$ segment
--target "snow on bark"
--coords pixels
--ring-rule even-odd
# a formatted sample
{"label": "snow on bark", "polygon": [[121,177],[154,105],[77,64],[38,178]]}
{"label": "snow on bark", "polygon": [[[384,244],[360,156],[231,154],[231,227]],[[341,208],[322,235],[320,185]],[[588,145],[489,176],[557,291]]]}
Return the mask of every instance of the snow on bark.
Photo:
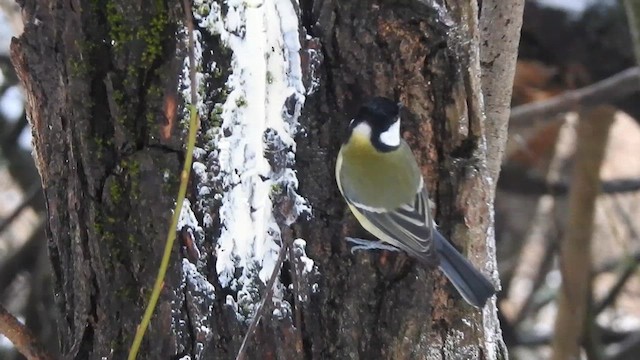
{"label": "snow on bark", "polygon": [[[208,0],[195,0],[193,6],[196,25],[196,61],[198,65],[197,84],[189,84],[189,61],[185,61],[181,90],[186,102],[190,101],[190,86],[198,86],[198,102],[197,106],[203,125],[200,138],[204,141],[194,155],[193,172],[195,176],[197,206],[203,210],[202,224],[193,224],[193,216],[188,204],[183,207],[182,217],[196,230],[205,228],[198,244],[215,243],[215,267],[220,285],[235,292],[237,297],[226,296],[226,304],[237,310],[238,319],[245,320],[251,317],[260,298],[260,291],[273,271],[282,243],[281,228],[292,224],[302,213],[310,213],[310,208],[305,199],[296,193],[298,183],[294,169],[296,145],[294,138],[298,130],[298,118],[305,100],[305,90],[302,80],[298,15],[291,0],[259,1],[227,0],[224,5]],[[203,51],[207,51],[202,39],[216,37],[231,55],[230,69],[222,69],[219,64],[206,64],[203,60]],[[225,85],[225,99],[216,103],[207,100],[207,89],[203,82],[229,70]],[[305,271],[313,271],[313,261],[305,256],[303,240],[296,240],[295,250],[305,264]],[[273,291],[277,302],[282,302],[282,287]],[[212,237],[208,230],[217,225],[220,234]],[[290,204],[284,212],[279,209],[283,198]],[[214,202],[217,214],[206,211]]]}

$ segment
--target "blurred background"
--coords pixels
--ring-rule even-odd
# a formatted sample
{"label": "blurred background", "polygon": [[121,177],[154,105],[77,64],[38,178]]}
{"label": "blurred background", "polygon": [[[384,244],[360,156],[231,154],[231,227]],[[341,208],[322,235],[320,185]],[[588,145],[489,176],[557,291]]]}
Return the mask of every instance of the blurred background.
{"label": "blurred background", "polygon": [[[611,122],[606,149],[600,166],[601,194],[597,196],[592,237],[578,235],[571,237],[576,253],[591,246],[587,267],[592,278],[589,316],[583,332],[588,344],[585,348],[585,359],[640,359],[640,278],[638,268],[640,257],[640,151],[640,71],[636,66],[639,52],[634,46],[634,27],[624,2],[613,0],[527,0],[513,95],[508,147],[496,198],[496,234],[499,268],[503,289],[498,298],[503,332],[512,359],[550,359],[561,283],[560,266],[570,268],[575,265],[559,256],[560,243],[576,231],[567,226],[576,212],[569,195],[588,198],[594,194],[576,192],[581,179],[573,177],[577,145],[589,140],[576,133],[578,120]],[[55,317],[44,227],[45,208],[38,175],[31,154],[31,133],[24,114],[23,97],[9,59],[10,38],[21,33],[21,18],[19,9],[12,0],[0,0],[0,304],[28,325],[54,354],[56,348]],[[10,343],[0,335],[0,359],[18,359]]]}

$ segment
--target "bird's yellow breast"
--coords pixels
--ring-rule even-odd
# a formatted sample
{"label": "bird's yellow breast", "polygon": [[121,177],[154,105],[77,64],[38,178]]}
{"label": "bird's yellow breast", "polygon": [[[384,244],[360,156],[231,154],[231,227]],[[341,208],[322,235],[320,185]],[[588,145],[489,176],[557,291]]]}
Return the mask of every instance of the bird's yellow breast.
{"label": "bird's yellow breast", "polygon": [[343,194],[352,201],[372,207],[383,207],[392,209],[413,201],[421,180],[421,174],[411,151],[403,140],[397,150],[386,152],[380,152],[374,148],[368,137],[354,133],[347,143],[343,145],[340,155],[341,159],[337,171]]}

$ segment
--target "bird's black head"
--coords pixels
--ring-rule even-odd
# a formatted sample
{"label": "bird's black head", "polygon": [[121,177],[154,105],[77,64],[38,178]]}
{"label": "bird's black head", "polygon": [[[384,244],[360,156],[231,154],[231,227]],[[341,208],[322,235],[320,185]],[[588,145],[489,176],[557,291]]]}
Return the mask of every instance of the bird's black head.
{"label": "bird's black head", "polygon": [[400,123],[400,108],[399,103],[384,97],[374,97],[362,106],[354,118],[349,125],[349,137],[354,136],[356,132],[358,136],[369,136],[372,145],[378,150],[384,152],[391,151],[397,149],[400,144],[400,131],[399,127]]}

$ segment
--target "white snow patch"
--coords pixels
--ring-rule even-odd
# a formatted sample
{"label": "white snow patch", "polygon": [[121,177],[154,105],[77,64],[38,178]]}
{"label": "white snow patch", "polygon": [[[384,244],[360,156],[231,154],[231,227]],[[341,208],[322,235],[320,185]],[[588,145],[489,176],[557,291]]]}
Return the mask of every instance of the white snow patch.
{"label": "white snow patch", "polygon": [[275,309],[273,309],[272,315],[277,318],[282,318],[282,314],[283,315],[281,310],[277,308]]}
{"label": "white snow patch", "polygon": [[194,160],[199,161],[204,160],[205,157],[207,153],[206,154],[206,150],[196,146],[195,148],[194,146],[193,154]]}
{"label": "white snow patch", "polygon": [[309,273],[313,270],[314,266],[314,261],[306,256],[306,241],[300,238],[294,240],[293,247],[294,247],[294,251],[299,258],[304,264],[304,272]]}
{"label": "white snow patch", "polygon": [[206,213],[203,218],[203,226],[204,224],[205,228],[209,228],[209,227],[213,226],[213,220],[212,216],[208,213]]}
{"label": "white snow patch", "polygon": [[195,161],[192,165],[192,168],[195,174],[195,175],[199,177],[200,181],[204,182],[207,178],[207,174],[206,169],[207,171],[206,165],[200,162]]}
{"label": "white snow patch", "polygon": [[185,198],[183,202],[181,212],[179,217],[177,226],[176,230],[178,231],[182,230],[186,226],[190,227],[193,229],[199,228],[199,225],[194,213],[191,209],[191,205],[189,199]]}
{"label": "white snow patch", "polygon": [[[296,148],[294,137],[298,129],[298,118],[305,99],[300,57],[300,40],[298,17],[291,0],[260,1],[226,0],[226,17],[222,17],[220,4],[209,0],[194,0],[194,18],[202,30],[219,37],[232,52],[231,71],[226,84],[229,91],[225,103],[215,105],[220,111],[221,129],[208,132],[205,136],[212,143],[204,148],[213,153],[218,160],[219,171],[214,173],[198,162],[194,163],[194,171],[198,177],[211,176],[224,191],[213,196],[221,201],[219,212],[221,230],[216,249],[216,268],[221,286],[237,291],[237,301],[227,296],[227,304],[246,315],[254,310],[252,305],[259,301],[259,286],[255,282],[256,273],[262,283],[266,283],[275,266],[282,241],[279,226],[275,220],[271,195],[274,187],[285,189],[287,194],[293,197],[294,207],[291,214],[285,219],[287,225],[293,223],[299,215],[310,210],[306,200],[295,193],[298,184],[295,172],[290,168],[273,170],[267,158],[275,143],[283,151],[289,151],[287,159],[293,159]],[[185,60],[183,75],[183,97],[189,101],[191,86],[199,86],[205,74],[198,72],[197,84],[190,84],[188,60]],[[202,63],[201,33],[196,32],[196,62]],[[183,209],[185,223],[196,219],[186,204]],[[206,107],[200,93],[197,106],[201,114],[207,114]],[[313,269],[313,261],[305,256],[305,269]],[[198,195],[208,195],[212,190],[201,188]],[[207,155],[199,151],[197,161],[203,161]],[[212,220],[210,216],[203,221],[210,224]],[[281,291],[275,290],[275,296],[281,296]],[[265,137],[265,132],[273,135]]]}
{"label": "white snow patch", "polygon": [[[201,353],[204,348],[204,343],[208,343],[213,338],[213,333],[210,327],[208,326],[211,322],[208,315],[213,313],[213,306],[215,298],[215,287],[199,272],[197,267],[186,259],[182,259],[182,286],[185,287],[192,296],[189,296],[184,300],[189,302],[187,307],[188,309],[195,308],[198,315],[192,317],[188,326],[192,326],[194,333],[194,355],[196,359],[201,358]],[[187,326],[183,319],[179,319],[179,327],[174,326],[174,328],[183,329]]]}
{"label": "white snow patch", "polygon": [[207,295],[207,297],[211,299],[215,299],[215,288],[198,270],[195,265],[190,262],[186,259],[182,259],[182,267],[183,273],[185,277],[185,281],[190,284],[190,285],[195,292]]}

